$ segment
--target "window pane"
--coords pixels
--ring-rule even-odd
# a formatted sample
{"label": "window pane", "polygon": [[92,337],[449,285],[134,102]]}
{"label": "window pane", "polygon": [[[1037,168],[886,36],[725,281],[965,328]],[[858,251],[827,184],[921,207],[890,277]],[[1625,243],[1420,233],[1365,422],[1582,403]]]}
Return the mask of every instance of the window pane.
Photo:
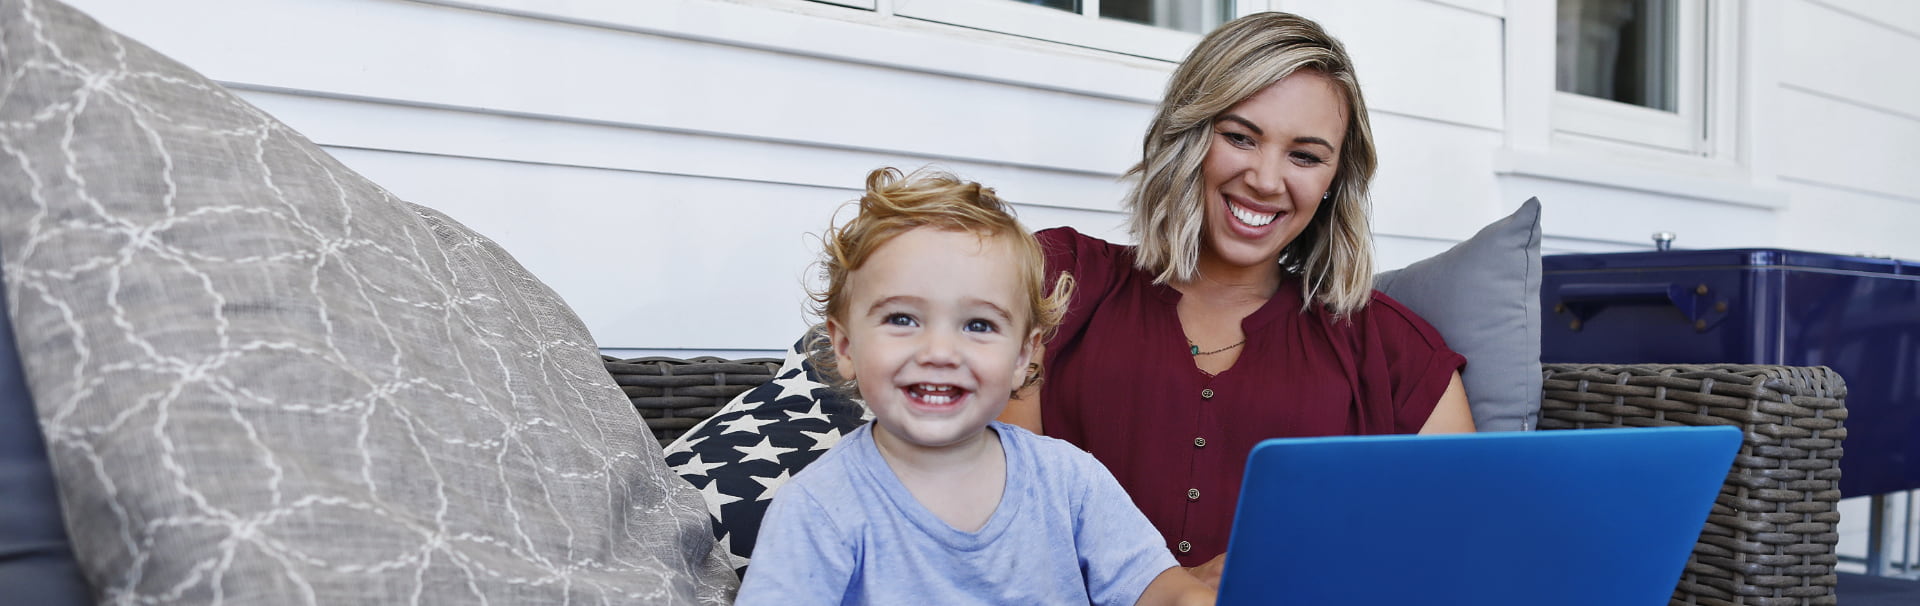
{"label": "window pane", "polygon": [[1078,13],[1080,10],[1080,4],[1079,0],[1013,0],[1013,1],[1043,6]]}
{"label": "window pane", "polygon": [[1676,110],[1677,20],[1677,0],[1558,0],[1556,86],[1558,90],[1668,111]]}
{"label": "window pane", "polygon": [[1099,16],[1181,31],[1196,33],[1206,33],[1224,23],[1231,14],[1232,0],[1101,0]]}

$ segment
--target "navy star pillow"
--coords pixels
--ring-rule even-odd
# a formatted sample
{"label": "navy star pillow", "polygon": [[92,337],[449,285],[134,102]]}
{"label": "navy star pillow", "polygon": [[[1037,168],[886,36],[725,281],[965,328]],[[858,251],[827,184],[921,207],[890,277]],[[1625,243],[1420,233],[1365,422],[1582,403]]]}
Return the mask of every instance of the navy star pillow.
{"label": "navy star pillow", "polygon": [[792,346],[774,380],[741,394],[706,421],[700,423],[665,448],[666,463],[701,491],[711,514],[715,536],[729,550],[735,570],[745,572],[764,513],[777,489],[846,435],[872,418],[865,406],[831,389],[806,356],[809,344],[816,339],[816,331],[810,331]]}

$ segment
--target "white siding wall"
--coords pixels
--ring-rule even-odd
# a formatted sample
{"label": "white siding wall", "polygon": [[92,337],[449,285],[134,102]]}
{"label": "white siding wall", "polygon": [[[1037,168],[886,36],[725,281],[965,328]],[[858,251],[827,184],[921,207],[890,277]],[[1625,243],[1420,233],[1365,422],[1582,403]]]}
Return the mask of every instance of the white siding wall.
{"label": "white siding wall", "polygon": [[[821,231],[836,205],[855,196],[866,169],[937,163],[1000,188],[1035,226],[1067,224],[1122,240],[1119,175],[1137,158],[1138,138],[1171,64],[801,0],[474,0],[467,2],[259,0],[74,0],[96,17],[231,86],[402,196],[444,210],[500,240],[579,309],[605,348],[640,350],[745,351],[777,349],[804,321],[800,287],[811,253],[806,234]],[[1705,177],[1560,154],[1547,137],[1537,89],[1515,93],[1551,70],[1552,35],[1539,32],[1551,3],[1490,0],[1274,0],[1271,5],[1317,18],[1348,44],[1360,66],[1382,155],[1374,211],[1383,268],[1403,265],[1456,242],[1532,195],[1543,198],[1549,250],[1590,251],[1644,248],[1652,231],[1676,230],[1680,247],[1771,246],[1920,258],[1920,239],[1906,237],[1920,214],[1920,78],[1900,77],[1920,55],[1920,7],[1895,0],[1790,0],[1746,5],[1739,170]]]}
{"label": "white siding wall", "polygon": [[[573,304],[604,347],[629,352],[750,354],[783,348],[806,323],[802,290],[816,234],[874,166],[939,164],[997,187],[1034,227],[1068,224],[1108,238],[1126,240],[1116,202],[1171,64],[801,0],[335,0],[69,0],[103,21],[228,84],[404,198],[441,209],[496,239]],[[1397,267],[1448,247],[1532,196],[1541,197],[1549,252],[1641,249],[1652,231],[1675,230],[1681,247],[1784,247],[1920,259],[1920,79],[1920,4],[1901,0],[1789,0],[1743,3],[1733,158],[1704,171],[1564,152],[1551,134],[1552,3],[1548,0],[1272,0],[1271,5],[1319,19],[1355,53],[1383,158],[1375,190],[1375,224],[1382,268]],[[1859,553],[1865,522],[1854,514],[1844,551]]]}

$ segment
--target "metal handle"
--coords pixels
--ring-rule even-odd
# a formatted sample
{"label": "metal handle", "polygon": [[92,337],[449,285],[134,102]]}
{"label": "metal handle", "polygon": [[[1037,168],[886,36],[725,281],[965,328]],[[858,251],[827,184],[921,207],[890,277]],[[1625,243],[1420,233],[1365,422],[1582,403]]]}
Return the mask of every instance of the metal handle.
{"label": "metal handle", "polygon": [[1709,290],[1704,284],[1688,287],[1668,282],[1643,283],[1566,284],[1559,286],[1556,295],[1561,307],[1573,314],[1582,323],[1605,307],[1612,305],[1669,303],[1681,311],[1689,321],[1699,322],[1706,311],[1702,304]]}

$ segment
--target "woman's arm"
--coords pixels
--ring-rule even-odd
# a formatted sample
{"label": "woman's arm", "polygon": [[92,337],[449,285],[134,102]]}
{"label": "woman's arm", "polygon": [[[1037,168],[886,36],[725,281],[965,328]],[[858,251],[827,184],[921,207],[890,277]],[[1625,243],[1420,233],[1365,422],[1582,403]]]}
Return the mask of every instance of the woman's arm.
{"label": "woman's arm", "polygon": [[1460,374],[1456,370],[1433,412],[1418,433],[1423,434],[1468,433],[1476,431],[1473,419]]}
{"label": "woman's arm", "polygon": [[1216,602],[1216,591],[1188,573],[1187,569],[1176,566],[1165,570],[1151,582],[1136,602],[1138,606],[1161,605],[1184,606],[1212,605]]}
{"label": "woman's arm", "polygon": [[[1041,414],[1039,384],[1024,386],[1010,399],[1007,406],[998,417],[999,421],[1022,427],[1038,435],[1044,435]],[[1031,359],[1040,361],[1044,356],[1044,346],[1036,346]]]}

